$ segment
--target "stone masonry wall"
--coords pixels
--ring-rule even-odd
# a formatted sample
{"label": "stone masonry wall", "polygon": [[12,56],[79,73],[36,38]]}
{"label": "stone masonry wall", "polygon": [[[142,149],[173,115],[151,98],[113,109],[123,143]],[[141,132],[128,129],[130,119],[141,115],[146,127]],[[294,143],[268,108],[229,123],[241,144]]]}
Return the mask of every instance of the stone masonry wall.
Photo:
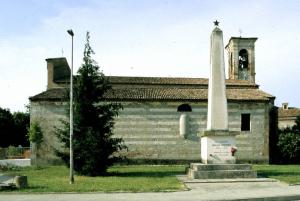
{"label": "stone masonry wall", "polygon": [[[200,151],[201,149],[198,134],[206,128],[207,103],[188,103],[192,108],[192,112],[186,112],[189,118],[189,133],[186,137],[179,135],[179,126],[180,112],[177,112],[177,107],[184,103],[172,102],[127,102],[123,103],[124,109],[116,120],[115,130],[114,131],[117,136],[123,138],[129,148],[128,157],[134,159],[156,159],[161,160],[165,159],[174,160],[200,160]],[[237,155],[237,161],[244,162],[268,162],[269,158],[268,148],[269,124],[269,105],[264,103],[229,103],[228,109],[229,113],[229,130],[240,131],[242,133],[236,137],[238,150]],[[251,131],[241,131],[241,113],[249,113],[251,121]]]}
{"label": "stone masonry wall", "polygon": [[37,159],[39,164],[47,164],[49,163],[54,164],[63,162],[59,158],[55,156],[54,152],[54,148],[60,148],[61,145],[56,138],[54,133],[56,128],[60,128],[62,119],[67,120],[66,110],[67,104],[60,102],[51,102],[45,101],[43,102],[31,102],[30,109],[30,120],[31,122],[35,121],[38,122],[42,129],[43,134],[44,138],[39,150],[38,149],[38,154]]}
{"label": "stone masonry wall", "polygon": [[[265,103],[231,103],[228,108],[229,114],[229,129],[235,131],[240,131],[240,135],[236,136],[236,139],[238,151],[236,153],[237,162],[247,162],[251,163],[256,162],[262,162],[269,163],[269,112],[270,108],[269,104]],[[241,113],[250,113],[250,131],[241,131]]]}
{"label": "stone masonry wall", "polygon": [[[171,160],[180,161],[189,160],[200,161],[200,141],[198,134],[206,128],[207,102],[158,102],[149,101],[147,102],[121,102],[124,108],[116,119],[114,132],[117,137],[122,137],[129,149],[126,154],[129,159],[140,160]],[[237,137],[237,145],[238,151],[236,155],[238,162],[268,162],[269,158],[269,141],[269,105],[266,103],[240,102],[233,103],[229,102],[228,108],[229,114],[229,130],[241,131],[241,114],[249,112],[251,121],[251,131],[242,131]],[[31,102],[31,121],[35,120],[39,122],[44,133],[45,138],[40,155],[41,161],[46,162],[60,161],[53,153],[53,147],[59,147],[60,145],[54,135],[54,129],[62,124],[59,119],[66,118],[66,104],[57,102]],[[185,136],[180,135],[179,121],[181,112],[177,112],[178,105],[188,103],[192,108],[192,112],[185,112],[188,116],[188,134]]]}
{"label": "stone masonry wall", "polygon": [[[179,135],[179,121],[181,112],[177,112],[177,107],[183,103],[165,102],[128,102],[123,103],[124,109],[116,120],[114,132],[118,137],[122,137],[129,148],[128,157],[132,159],[176,160],[192,160],[199,159],[200,153],[199,139],[197,136],[199,129],[204,126],[205,114],[204,109],[203,111],[204,106],[198,105],[194,107],[192,105],[193,112],[185,112],[189,117],[189,133],[186,137]],[[199,118],[204,121],[198,120]]]}

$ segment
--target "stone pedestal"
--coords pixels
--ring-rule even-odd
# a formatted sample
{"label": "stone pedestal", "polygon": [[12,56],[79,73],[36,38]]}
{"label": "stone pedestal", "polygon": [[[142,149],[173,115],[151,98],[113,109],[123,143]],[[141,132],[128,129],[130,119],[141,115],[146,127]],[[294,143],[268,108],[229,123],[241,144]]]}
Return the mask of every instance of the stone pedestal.
{"label": "stone pedestal", "polygon": [[248,164],[211,164],[195,163],[191,163],[189,168],[187,170],[187,175],[188,179],[225,179],[246,178],[256,178],[257,176],[257,172],[252,170],[252,166]]}
{"label": "stone pedestal", "polygon": [[237,131],[230,131],[224,130],[226,131],[218,130],[214,130],[210,131],[205,131],[201,133],[201,159],[202,163],[207,164],[234,164],[235,162],[235,158],[232,153],[232,149],[235,148],[236,144],[235,140],[235,136],[239,134],[239,132]]}
{"label": "stone pedestal", "polygon": [[201,133],[201,163],[191,163],[187,171],[187,175],[189,179],[219,179],[252,178],[257,178],[257,172],[252,170],[252,166],[248,164],[235,164],[235,158],[232,153],[232,148],[236,148],[235,136],[239,134],[239,131],[217,130],[210,131],[205,131]]}

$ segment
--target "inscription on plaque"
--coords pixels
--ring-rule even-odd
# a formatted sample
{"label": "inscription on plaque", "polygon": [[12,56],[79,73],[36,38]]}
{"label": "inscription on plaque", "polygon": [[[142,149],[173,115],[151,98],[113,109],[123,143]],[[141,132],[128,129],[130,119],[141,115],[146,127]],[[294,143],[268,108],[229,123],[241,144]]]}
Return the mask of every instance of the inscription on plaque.
{"label": "inscription on plaque", "polygon": [[226,140],[219,140],[221,141],[216,141],[213,143],[212,144],[212,154],[215,155],[222,156],[226,156],[230,155],[230,147],[232,146],[230,142]]}
{"label": "inscription on plaque", "polygon": [[226,163],[235,163],[235,159],[232,155],[232,147],[235,147],[236,143],[235,142],[235,136],[222,136],[214,135],[216,136],[211,135],[213,136],[205,136],[201,138],[201,156],[203,163],[221,164]]}

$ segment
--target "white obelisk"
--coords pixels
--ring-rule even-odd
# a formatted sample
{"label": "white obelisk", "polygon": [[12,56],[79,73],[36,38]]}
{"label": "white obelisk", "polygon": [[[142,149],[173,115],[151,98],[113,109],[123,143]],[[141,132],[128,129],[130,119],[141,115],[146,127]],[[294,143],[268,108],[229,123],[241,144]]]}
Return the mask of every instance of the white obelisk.
{"label": "white obelisk", "polygon": [[231,150],[235,147],[235,136],[238,132],[230,132],[228,128],[228,114],[226,93],[225,76],[224,52],[223,39],[223,34],[222,30],[218,26],[219,22],[215,21],[215,27],[211,33],[210,60],[210,73],[208,91],[208,102],[207,125],[207,130],[201,134],[201,159],[203,163],[220,163],[218,164],[227,163],[235,163],[235,159],[232,154]]}
{"label": "white obelisk", "polygon": [[215,27],[211,34],[210,57],[210,73],[208,89],[208,105],[207,126],[207,130],[228,130],[228,118],[227,103],[225,83],[225,72],[224,55],[223,34],[222,30],[218,26],[217,20],[215,23]]}

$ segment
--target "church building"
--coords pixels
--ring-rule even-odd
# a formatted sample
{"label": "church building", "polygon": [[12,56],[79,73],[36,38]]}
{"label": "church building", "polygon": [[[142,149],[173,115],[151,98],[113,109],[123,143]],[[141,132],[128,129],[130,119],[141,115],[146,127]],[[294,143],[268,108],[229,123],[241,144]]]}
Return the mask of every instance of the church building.
{"label": "church building", "polygon": [[[108,76],[112,86],[112,90],[105,94],[105,101],[120,102],[124,108],[115,120],[114,135],[123,138],[129,151],[124,153],[129,160],[136,161],[200,161],[201,147],[199,134],[206,129],[207,113],[208,79],[204,78],[145,77],[134,77]],[[226,92],[228,104],[228,110],[229,130],[241,132],[236,138],[237,149],[236,156],[237,162],[264,163],[269,163],[269,142],[271,117],[270,112],[274,106],[275,97],[259,89],[259,85],[255,81],[255,46],[256,38],[231,37],[227,45],[229,74],[226,80]],[[47,89],[43,92],[34,96],[30,97],[30,115],[31,121],[37,121],[41,126],[44,136],[44,143],[41,147],[40,160],[46,163],[53,163],[60,160],[53,153],[53,147],[59,147],[60,145],[54,134],[55,127],[61,126],[60,119],[68,119],[67,108],[67,100],[63,98],[69,84],[70,68],[65,58],[47,58],[48,82]]]}

